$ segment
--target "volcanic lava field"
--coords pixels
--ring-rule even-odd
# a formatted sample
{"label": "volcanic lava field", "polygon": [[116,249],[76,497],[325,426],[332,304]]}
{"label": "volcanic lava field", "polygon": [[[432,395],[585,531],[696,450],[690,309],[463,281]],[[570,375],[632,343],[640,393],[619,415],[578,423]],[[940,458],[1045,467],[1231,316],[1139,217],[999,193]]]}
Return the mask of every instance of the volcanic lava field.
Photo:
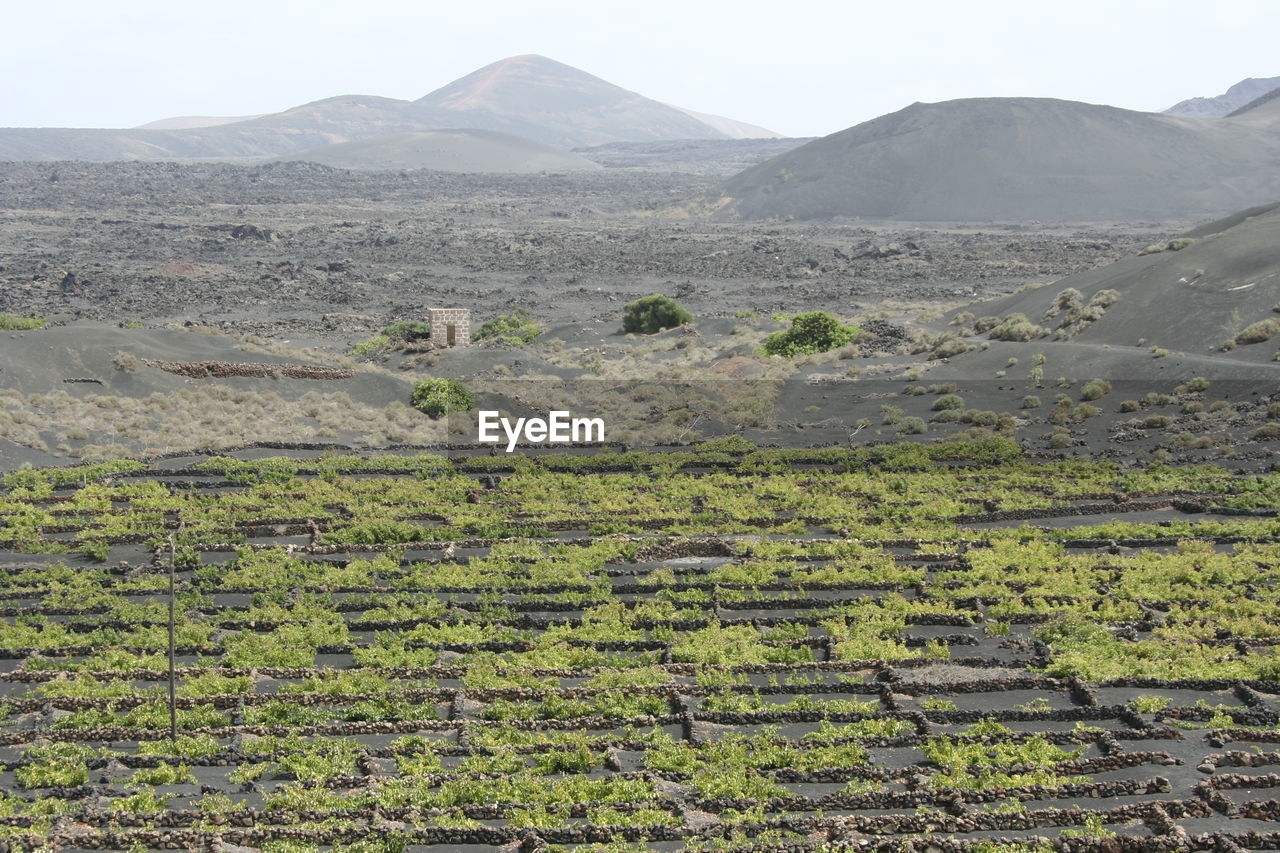
{"label": "volcanic lava field", "polygon": [[[0,496],[2,842],[8,850],[944,850],[1256,850],[1276,848],[1280,667],[1276,656],[1280,476],[1201,465],[1136,464],[1036,457],[1004,437],[855,448],[757,448],[738,437],[646,452],[611,447],[507,456],[445,451],[357,455],[293,448],[10,472]],[[167,687],[170,562],[173,566],[177,740],[171,739]]]}

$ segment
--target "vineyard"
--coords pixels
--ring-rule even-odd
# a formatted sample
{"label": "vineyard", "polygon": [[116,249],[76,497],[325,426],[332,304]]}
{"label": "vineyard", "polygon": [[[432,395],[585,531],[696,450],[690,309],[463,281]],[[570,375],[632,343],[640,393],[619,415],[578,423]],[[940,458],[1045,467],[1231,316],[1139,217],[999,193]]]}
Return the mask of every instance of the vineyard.
{"label": "vineyard", "polygon": [[[760,449],[738,438],[648,452],[593,448],[525,455],[265,453],[12,471],[0,493],[0,850],[364,851],[928,850],[991,853],[1280,849],[1280,522],[1280,474],[1195,466],[1030,458],[1007,438],[822,449]],[[176,715],[170,718],[170,623]]]}

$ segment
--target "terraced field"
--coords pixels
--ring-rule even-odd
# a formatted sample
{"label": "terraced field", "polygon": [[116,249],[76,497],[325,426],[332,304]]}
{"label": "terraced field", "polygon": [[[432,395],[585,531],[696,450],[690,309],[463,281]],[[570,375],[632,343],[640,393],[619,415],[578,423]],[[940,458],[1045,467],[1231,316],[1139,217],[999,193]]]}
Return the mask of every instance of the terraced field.
{"label": "terraced field", "polygon": [[[841,449],[760,450],[733,438],[678,451],[476,456],[419,454],[364,458],[316,452],[158,461],[10,473],[0,494],[0,847],[11,850],[431,851],[640,850],[1255,850],[1280,848],[1280,750],[1280,588],[1280,474],[1026,458],[1008,439]],[[168,689],[171,561],[176,708],[172,738]]]}

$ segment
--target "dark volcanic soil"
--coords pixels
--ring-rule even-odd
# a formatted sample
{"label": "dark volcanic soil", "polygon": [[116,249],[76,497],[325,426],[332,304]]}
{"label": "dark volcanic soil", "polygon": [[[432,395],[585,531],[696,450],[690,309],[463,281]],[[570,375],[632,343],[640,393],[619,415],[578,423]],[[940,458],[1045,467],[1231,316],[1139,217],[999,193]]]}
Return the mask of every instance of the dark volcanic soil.
{"label": "dark volcanic soil", "polygon": [[233,331],[346,338],[443,304],[470,307],[481,317],[524,304],[545,320],[617,318],[622,303],[656,290],[676,296],[698,316],[824,308],[848,315],[871,309],[991,297],[1113,261],[1177,230],[1177,225],[1153,223],[1051,230],[920,229],[915,227],[708,223],[680,217],[685,201],[706,190],[713,178],[633,169],[610,169],[587,175],[496,176],[409,172],[352,173],[302,162],[249,167],[218,164],[0,163],[0,311],[148,323],[187,319]]}

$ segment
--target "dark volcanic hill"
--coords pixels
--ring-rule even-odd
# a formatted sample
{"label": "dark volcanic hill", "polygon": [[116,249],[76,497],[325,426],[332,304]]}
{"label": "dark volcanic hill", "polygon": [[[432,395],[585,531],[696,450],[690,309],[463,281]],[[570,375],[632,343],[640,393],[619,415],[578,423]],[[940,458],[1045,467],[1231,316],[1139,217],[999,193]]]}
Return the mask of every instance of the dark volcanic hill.
{"label": "dark volcanic hill", "polygon": [[424,169],[453,172],[529,173],[597,170],[603,167],[579,155],[558,148],[500,132],[483,130],[434,130],[381,135],[368,139],[338,143],[284,156],[279,159],[315,162],[332,167],[361,170],[396,169]]}
{"label": "dark volcanic hill", "polygon": [[387,134],[429,130],[466,128],[499,131],[566,148],[621,141],[635,142],[682,139],[723,139],[774,135],[770,131],[715,116],[698,116],[621,88],[572,67],[538,56],[519,56],[491,64],[415,101],[360,95],[346,95],[320,100],[279,112],[238,121],[193,127],[189,120],[165,120],[135,129],[0,128],[0,160],[89,160],[265,158]]}
{"label": "dark volcanic hill", "polygon": [[720,212],[723,217],[820,219],[840,217],[927,221],[1082,221],[1203,218],[1280,198],[1280,135],[1272,127],[1249,122],[1190,119],[1052,99],[988,98],[915,105],[806,144],[740,173],[724,184]]}
{"label": "dark volcanic hill", "polygon": [[[1272,363],[1280,333],[1280,315],[1274,310],[1280,298],[1280,204],[1270,204],[1241,212],[1194,229],[1173,243],[1154,246],[1143,254],[1071,276],[1048,285],[963,309],[977,316],[1005,316],[1018,312],[1044,328],[1048,339],[1058,327],[1068,329],[1070,341],[1087,344],[1123,346],[1148,345],[1195,353],[1214,352],[1252,326],[1258,333],[1243,336],[1231,351],[1232,359]],[[1074,326],[1066,323],[1070,311],[1060,306],[1060,294],[1069,287],[1079,291],[1079,304],[1088,307],[1100,290],[1114,291],[1114,300],[1097,319]]]}
{"label": "dark volcanic hill", "polygon": [[1167,114],[1193,117],[1212,118],[1225,117],[1259,97],[1280,87],[1280,76],[1271,78],[1247,78],[1230,87],[1224,94],[1211,97],[1196,97],[1182,101],[1163,112]]}

